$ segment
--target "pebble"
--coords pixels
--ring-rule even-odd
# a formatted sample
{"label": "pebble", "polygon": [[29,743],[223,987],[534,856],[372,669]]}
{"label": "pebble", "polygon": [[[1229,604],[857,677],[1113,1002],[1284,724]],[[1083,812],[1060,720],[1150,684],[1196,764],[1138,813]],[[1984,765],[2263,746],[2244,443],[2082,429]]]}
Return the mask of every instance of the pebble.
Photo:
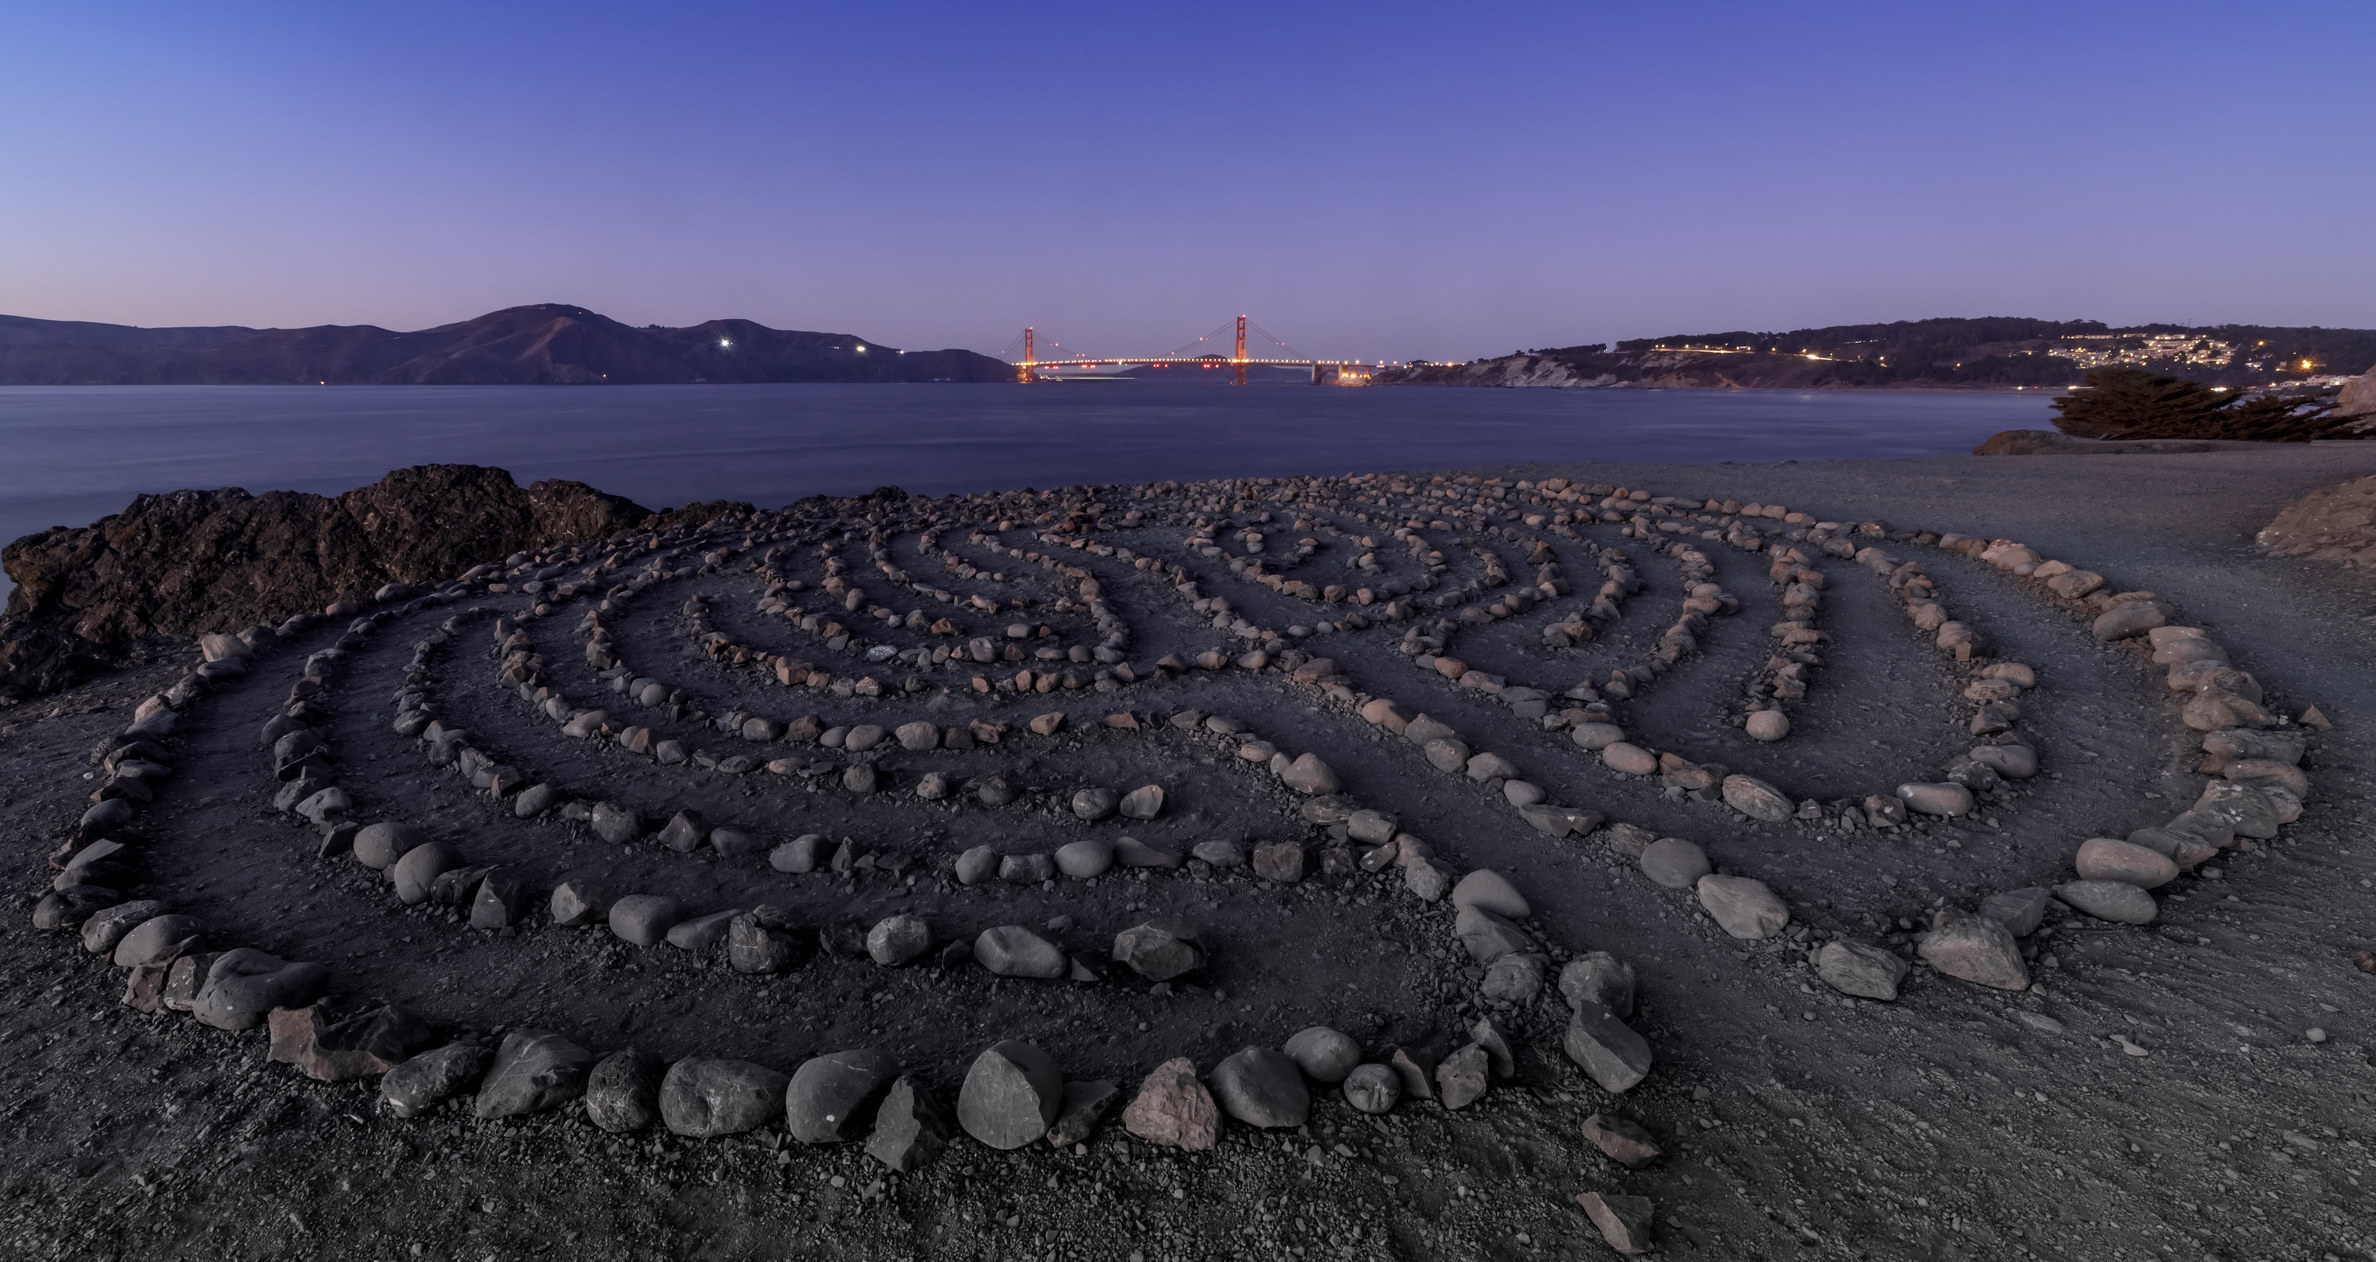
{"label": "pebble", "polygon": [[974,959],[993,975],[1049,979],[1065,977],[1069,971],[1066,959],[1058,948],[1022,926],[1009,925],[983,930],[974,943]]}
{"label": "pebble", "polygon": [[1931,929],[1918,942],[1918,954],[1941,974],[1989,987],[2017,991],[2028,988],[2029,977],[2016,940],[2003,923],[1952,907],[1938,911]]}
{"label": "pebble", "polygon": [[2075,866],[2081,880],[2122,882],[2143,889],[2157,888],[2175,879],[2179,873],[2178,865],[2169,857],[2148,848],[2122,840],[2097,837],[2082,841],[2075,859]]}
{"label": "pebble", "polygon": [[1840,940],[1828,943],[1818,950],[1815,963],[1818,978],[1842,994],[1882,1001],[1894,1001],[1898,996],[1898,988],[1911,967],[1900,957],[1884,949],[1859,942]]}
{"label": "pebble", "polygon": [[1086,838],[1059,846],[1053,857],[1054,866],[1067,877],[1084,880],[1102,875],[1113,866],[1115,859],[1115,845],[1102,838]]}
{"label": "pebble", "polygon": [[1563,999],[1573,1010],[1595,1005],[1605,1006],[1621,1018],[1631,1018],[1635,1005],[1635,974],[1631,967],[1610,953],[1597,951],[1580,956],[1563,967],[1558,978],[1558,988]]}
{"label": "pebble", "polygon": [[1361,1062],[1362,1053],[1359,1044],[1348,1035],[1326,1026],[1312,1026],[1298,1032],[1287,1040],[1283,1049],[1307,1077],[1325,1084],[1340,1084]]}
{"label": "pebble", "polygon": [[607,909],[595,885],[585,878],[570,878],[557,885],[549,898],[548,911],[553,924],[562,927],[578,927],[594,923],[603,917]]}
{"label": "pebble", "polygon": [[493,1051],[479,1042],[464,1040],[426,1051],[403,1062],[381,1077],[380,1094],[391,1113],[400,1118],[414,1117],[443,1104],[477,1082],[493,1059]]}
{"label": "pebble", "polygon": [[1695,887],[1700,904],[1725,932],[1736,938],[1753,940],[1767,938],[1779,933],[1791,923],[1788,908],[1763,882],[1750,878],[1710,874],[1700,878]]}
{"label": "pebble", "polygon": [[1166,800],[1165,790],[1160,785],[1146,785],[1132,791],[1122,797],[1118,807],[1119,814],[1125,818],[1137,820],[1152,820],[1160,815]]}
{"label": "pebble", "polygon": [[1183,1057],[1166,1060],[1145,1077],[1121,1118],[1127,1133],[1153,1144],[1193,1152],[1214,1150],[1219,1140],[1220,1110],[1211,1092],[1200,1079],[1193,1061]]}
{"label": "pebble", "polygon": [[1784,712],[1778,709],[1767,709],[1753,712],[1747,716],[1744,726],[1745,733],[1753,739],[1763,742],[1775,742],[1785,739],[1791,730],[1790,720]]}
{"label": "pebble", "polygon": [[1149,921],[1117,933],[1112,952],[1112,958],[1150,981],[1159,982],[1169,981],[1202,967],[1204,958],[1195,940],[1194,932],[1183,925],[1166,921]]}
{"label": "pebble", "polygon": [[1093,822],[1105,819],[1117,812],[1119,796],[1111,789],[1093,786],[1080,789],[1073,796],[1070,804],[1072,812],[1081,819]]}
{"label": "pebble", "polygon": [[430,899],[437,878],[444,873],[466,866],[466,859],[447,842],[431,841],[410,849],[387,869],[398,900],[407,905],[419,904]]}
{"label": "pebble", "polygon": [[785,1126],[793,1139],[808,1144],[838,1143],[857,1138],[872,1124],[876,1104],[900,1075],[899,1065],[886,1053],[870,1047],[822,1054],[803,1062],[790,1077],[784,1101]]}
{"label": "pebble", "polygon": [[597,1060],[588,1075],[583,1096],[588,1119],[608,1133],[630,1133],[644,1129],[659,1119],[659,1088],[667,1066],[659,1057],[631,1048]]}
{"label": "pebble", "polygon": [[1562,1050],[1605,1090],[1620,1094],[1644,1080],[1653,1064],[1653,1054],[1647,1041],[1604,1005],[1589,1003],[1578,1006],[1563,1035]]}
{"label": "pebble", "polygon": [[1942,782],[1938,783],[1908,783],[1897,786],[1896,795],[1911,811],[1932,816],[1959,817],[1971,813],[1975,808],[1976,802],[1971,790],[1960,784]]}
{"label": "pebble", "polygon": [[610,906],[607,919],[611,932],[633,945],[647,947],[660,945],[669,930],[683,918],[684,912],[677,900],[663,895],[635,894],[620,898]]}
{"label": "pebble", "polygon": [[2054,894],[2059,900],[2094,918],[2115,923],[2138,925],[2151,923],[2157,918],[2158,908],[2153,897],[2142,888],[2128,882],[2097,880],[2079,880],[2055,887]]}
{"label": "pebble", "polygon": [[1593,1192],[1585,1192],[1576,1198],[1607,1244],[1618,1253],[1630,1256],[1644,1254],[1651,1251],[1654,1203],[1650,1198]]}
{"label": "pebble", "polygon": [[588,1075],[596,1060],[594,1054],[557,1033],[522,1029],[505,1035],[474,1100],[474,1115],[483,1120],[545,1111],[582,1096]]}
{"label": "pebble", "polygon": [[1435,1073],[1438,1098],[1447,1110],[1459,1110],[1484,1097],[1490,1085],[1490,1056],[1483,1046],[1473,1042],[1457,1050],[1438,1066]]}
{"label": "pebble", "polygon": [[876,964],[886,967],[898,967],[918,959],[931,949],[932,939],[930,928],[924,918],[911,914],[895,914],[879,921],[867,931],[867,952]]}
{"label": "pebble", "polygon": [[970,848],[959,855],[955,863],[954,874],[961,885],[970,886],[979,884],[991,878],[998,870],[1001,858],[990,844],[984,843]]}
{"label": "pebble", "polygon": [[964,1131],[986,1145],[1003,1151],[1019,1148],[1044,1138],[1060,1113],[1064,1101],[1063,1076],[1052,1058],[1034,1045],[1007,1039],[985,1050],[974,1060],[962,1084],[957,1105],[957,1120]]}
{"label": "pebble", "polygon": [[1373,1062],[1356,1066],[1347,1075],[1342,1084],[1342,1090],[1347,1103],[1360,1112],[1372,1115],[1382,1115],[1391,1111],[1400,1100],[1403,1093],[1400,1079],[1395,1070],[1387,1065]]}
{"label": "pebble", "polygon": [[1726,804],[1750,818],[1769,823],[1778,823],[1790,818],[1795,812],[1795,804],[1771,784],[1757,778],[1737,773],[1725,777],[1721,784],[1721,795]]}
{"label": "pebble", "polygon": [[1620,1115],[1595,1112],[1582,1123],[1583,1136],[1606,1156],[1629,1169],[1642,1167],[1658,1159],[1663,1154],[1654,1137],[1636,1122]]}
{"label": "pebble", "polygon": [[692,1057],[675,1062],[664,1075],[659,1094],[661,1118],[671,1132],[700,1139],[749,1132],[782,1118],[788,1076],[752,1062],[731,1059]]}
{"label": "pebble", "polygon": [[951,1132],[950,1120],[938,1097],[925,1083],[905,1074],[893,1082],[877,1108],[874,1126],[865,1148],[869,1156],[895,1171],[914,1172],[932,1159],[944,1148]]}
{"label": "pebble", "polygon": [[1640,870],[1657,885],[1672,889],[1692,889],[1701,878],[1712,872],[1712,865],[1704,849],[1695,843],[1681,838],[1668,837],[1657,840],[1644,849],[1638,861]]}
{"label": "pebble", "polygon": [[1629,742],[1618,741],[1603,746],[1599,751],[1602,761],[1609,769],[1626,775],[1645,776],[1656,774],[1659,768],[1658,758],[1648,750]]}
{"label": "pebble", "polygon": [[429,837],[415,826],[397,822],[381,821],[362,828],[353,838],[352,851],[356,860],[365,866],[377,870],[387,869],[406,853],[429,841]]}
{"label": "pebble", "polygon": [[1310,1095],[1296,1062],[1278,1049],[1248,1046],[1219,1062],[1210,1076],[1211,1093],[1228,1116],[1251,1126],[1268,1129],[1300,1127],[1309,1119]]}

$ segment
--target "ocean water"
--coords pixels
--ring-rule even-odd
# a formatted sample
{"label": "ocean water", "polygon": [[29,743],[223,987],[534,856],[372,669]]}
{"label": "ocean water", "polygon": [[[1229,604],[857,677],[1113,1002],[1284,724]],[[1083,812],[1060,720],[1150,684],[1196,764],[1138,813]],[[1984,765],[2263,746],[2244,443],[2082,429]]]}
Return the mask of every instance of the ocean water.
{"label": "ocean water", "polygon": [[229,486],[338,493],[410,464],[452,461],[502,466],[522,482],[574,478],[654,507],[723,497],[773,507],[813,493],[857,494],[886,484],[926,492],[1591,460],[1696,463],[1908,457],[1962,453],[1996,430],[2047,425],[2046,398],[2036,394],[1249,387],[1240,389],[1087,382],[1021,387],[978,385],[750,385],[613,387],[0,387],[0,542],[55,525],[83,525],[122,508],[136,493]]}

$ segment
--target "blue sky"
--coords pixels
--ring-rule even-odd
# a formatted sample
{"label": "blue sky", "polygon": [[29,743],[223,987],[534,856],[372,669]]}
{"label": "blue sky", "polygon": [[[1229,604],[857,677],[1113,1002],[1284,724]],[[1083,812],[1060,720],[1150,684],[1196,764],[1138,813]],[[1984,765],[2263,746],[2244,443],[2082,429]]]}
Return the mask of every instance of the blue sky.
{"label": "blue sky", "polygon": [[2376,326],[2376,4],[1811,3],[1370,5],[122,4],[0,6],[0,306],[8,314],[149,324],[435,324],[527,301],[573,301],[638,324],[734,316],[915,346],[999,350],[1026,322],[1083,351],[1163,351],[1241,311],[1314,354],[1459,357],[1622,337],[1956,315]]}

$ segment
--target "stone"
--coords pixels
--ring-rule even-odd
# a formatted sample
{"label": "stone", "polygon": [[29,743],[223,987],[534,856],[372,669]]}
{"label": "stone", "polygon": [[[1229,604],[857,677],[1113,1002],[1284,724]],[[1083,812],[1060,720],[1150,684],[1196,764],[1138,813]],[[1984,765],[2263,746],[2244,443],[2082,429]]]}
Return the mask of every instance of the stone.
{"label": "stone", "polygon": [[356,860],[365,866],[377,870],[387,869],[406,853],[428,842],[430,838],[418,828],[407,824],[383,821],[363,827],[353,838],[352,852]]}
{"label": "stone", "polygon": [[1649,1043],[1604,1004],[1587,1003],[1578,1006],[1564,1033],[1562,1045],[1564,1053],[1605,1090],[1620,1094],[1645,1079],[1654,1062]]}
{"label": "stone", "polygon": [[1002,859],[990,844],[984,843],[970,848],[960,854],[955,861],[954,874],[960,885],[971,886],[985,882],[997,874]]}
{"label": "stone", "polygon": [[527,819],[542,816],[561,803],[561,793],[555,786],[548,784],[536,784],[523,787],[513,799],[513,813],[516,818]]}
{"label": "stone", "polygon": [[604,801],[593,805],[588,825],[601,840],[614,844],[630,843],[643,835],[644,828],[643,821],[635,812],[611,802]]}
{"label": "stone", "polygon": [[1790,720],[1784,712],[1778,709],[1766,709],[1750,713],[1744,723],[1744,733],[1753,739],[1763,742],[1775,742],[1785,739],[1791,730]]}
{"label": "stone", "polygon": [[1620,1115],[1595,1112],[1582,1123],[1583,1136],[1608,1158],[1630,1169],[1647,1165],[1662,1156],[1662,1150],[1652,1135],[1637,1123]]}
{"label": "stone", "polygon": [[1654,1212],[1654,1202],[1646,1197],[1586,1192],[1576,1198],[1607,1244],[1618,1253],[1630,1256],[1645,1254],[1651,1250]]}
{"label": "stone", "polygon": [[1001,976],[1053,979],[1067,976],[1069,968],[1063,953],[1052,944],[1022,926],[1008,925],[984,930],[975,940],[973,956],[988,972]]}
{"label": "stone", "polygon": [[1647,776],[1656,774],[1660,768],[1657,756],[1641,746],[1625,741],[1617,741],[1602,746],[1599,751],[1602,761],[1610,770],[1626,775]]}
{"label": "stone", "polygon": [[484,880],[493,869],[484,865],[472,866],[467,865],[449,868],[439,873],[430,883],[427,901],[436,906],[452,908],[468,907],[473,902]]}
{"label": "stone", "polygon": [[1062,1104],[1055,1121],[1049,1129],[1047,1137],[1052,1145],[1061,1148],[1086,1142],[1098,1125],[1122,1100],[1118,1084],[1108,1080],[1066,1082]]}
{"label": "stone", "polygon": [[1193,1061],[1183,1057],[1164,1061],[1144,1079],[1121,1117],[1125,1131],[1149,1143],[1193,1152],[1210,1151],[1218,1145],[1220,1110],[1213,1096],[1200,1079]]}
{"label": "stone", "polygon": [[98,885],[69,883],[54,889],[42,897],[36,905],[32,917],[33,925],[37,930],[50,931],[73,928],[79,930],[96,912],[116,904],[121,896],[115,891]]}
{"label": "stone", "polygon": [[1114,814],[1118,807],[1119,797],[1113,790],[1094,786],[1080,789],[1073,796],[1070,803],[1073,814],[1083,820],[1092,822],[1104,819]]}
{"label": "stone", "polygon": [[1531,915],[1530,905],[1519,891],[1503,875],[1488,869],[1478,869],[1467,873],[1453,888],[1449,896],[1454,907],[1464,909],[1473,907],[1509,919],[1522,919]]}
{"label": "stone", "polygon": [[1009,884],[1036,885],[1052,879],[1056,870],[1052,856],[1044,853],[1009,854],[999,860],[998,877]]}
{"label": "stone", "polygon": [[1401,1099],[1402,1089],[1400,1078],[1390,1066],[1373,1062],[1358,1065],[1348,1073],[1341,1086],[1348,1105],[1365,1114],[1380,1115],[1390,1112]]}
{"label": "stone", "polygon": [[114,966],[124,968],[165,963],[197,947],[203,925],[195,918],[184,915],[164,914],[142,920],[115,944],[111,957]]}
{"label": "stone", "polygon": [[1361,1047],[1349,1036],[1327,1026],[1313,1026],[1298,1032],[1286,1041],[1283,1051],[1307,1077],[1325,1084],[1341,1083],[1361,1061]]}
{"label": "stone", "polygon": [[1506,757],[1490,752],[1481,752],[1472,755],[1464,764],[1463,771],[1468,778],[1481,783],[1493,780],[1513,780],[1519,778],[1519,769]]}
{"label": "stone", "polygon": [[1245,848],[1235,842],[1220,840],[1211,840],[1199,843],[1192,848],[1191,854],[1193,858],[1220,868],[1232,868],[1244,866],[1248,860]]}
{"label": "stone", "polygon": [[866,1148],[868,1156],[893,1170],[905,1173],[919,1169],[945,1148],[951,1130],[949,1118],[937,1095],[924,1083],[905,1074],[893,1082],[878,1105]]}
{"label": "stone", "polygon": [[804,874],[814,872],[819,866],[824,839],[820,834],[810,833],[801,835],[769,851],[769,862],[771,869],[790,874]]}
{"label": "stone", "polygon": [[1482,1098],[1489,1088],[1490,1061],[1487,1049],[1473,1042],[1456,1051],[1436,1068],[1437,1097],[1447,1110],[1459,1110]]}
{"label": "stone", "polygon": [[1631,1018],[1635,1005],[1635,975],[1632,967],[1608,952],[1591,952],[1574,959],[1562,968],[1558,978],[1558,988],[1563,999],[1573,1010],[1596,1004],[1608,1008],[1621,1018]]}
{"label": "stone", "polygon": [[1209,1078],[1212,1094],[1226,1115],[1245,1124],[1264,1129],[1301,1127],[1309,1116],[1310,1096],[1297,1063],[1278,1049],[1248,1046],[1218,1063]]}
{"label": "stone", "polygon": [[142,923],[165,914],[167,906],[161,900],[144,899],[101,908],[90,915],[81,926],[81,941],[87,951],[95,955],[109,955]]}
{"label": "stone", "polygon": [[1505,918],[1475,907],[1464,907],[1457,912],[1454,930],[1473,960],[1480,964],[1490,964],[1506,955],[1533,950],[1535,943],[1531,936]]}
{"label": "stone", "polygon": [[1280,884],[1296,884],[1304,877],[1307,856],[1303,845],[1292,841],[1283,841],[1256,846],[1252,851],[1251,860],[1256,877]]}
{"label": "stone", "polygon": [[2026,989],[2030,981],[2015,938],[2004,925],[1982,916],[1947,907],[1936,914],[1933,927],[1920,938],[1917,949],[1921,957],[1942,974],[1989,987],[2017,991]]}
{"label": "stone", "polygon": [[1448,893],[1453,883],[1450,872],[1441,864],[1429,858],[1419,857],[1402,864],[1406,889],[1424,903],[1432,903],[1441,899]]}
{"label": "stone", "polygon": [[867,1048],[826,1053],[803,1062],[790,1077],[784,1103],[785,1126],[793,1139],[806,1144],[840,1143],[860,1137],[873,1123],[875,1106],[900,1074],[899,1066],[886,1052]]}
{"label": "stone", "polygon": [[1638,862],[1641,871],[1656,884],[1669,889],[1687,889],[1695,887],[1699,880],[1712,872],[1712,865],[1703,848],[1695,843],[1681,838],[1668,837],[1657,840],[1643,850]]}
{"label": "stone", "polygon": [[1976,804],[1972,791],[1963,785],[1949,782],[1935,783],[1908,783],[1897,786],[1896,795],[1911,811],[1932,816],[1958,817],[1971,813]]}
{"label": "stone", "polygon": [[1160,785],[1146,785],[1132,791],[1122,797],[1118,809],[1121,817],[1137,820],[1152,820],[1160,815],[1165,803],[1166,792]]}
{"label": "stone", "polygon": [[1424,1048],[1409,1046],[1398,1046],[1392,1054],[1387,1067],[1394,1073],[1402,1094],[1413,1099],[1434,1100],[1434,1072],[1437,1062],[1433,1054]]}
{"label": "stone", "polygon": [[1170,981],[1202,967],[1204,959],[1193,929],[1183,924],[1166,920],[1152,920],[1117,933],[1112,952],[1113,959],[1151,982]]}
{"label": "stone", "polygon": [[582,1097],[589,1119],[601,1129],[613,1133],[631,1133],[645,1129],[660,1119],[659,1093],[667,1065],[660,1057],[632,1048],[598,1059],[589,1072]]}
{"label": "stone", "polygon": [[571,878],[564,881],[553,890],[548,903],[548,911],[553,923],[561,927],[580,927],[595,923],[606,915],[607,907],[595,885],[585,878]]}
{"label": "stone", "polygon": [[2006,779],[2023,779],[2036,775],[2040,763],[2035,750],[2025,745],[2012,744],[1974,746],[1967,754],[1968,760],[1988,768]]}
{"label": "stone", "polygon": [[272,1009],[302,1007],[319,997],[327,988],[330,970],[318,963],[285,961],[254,948],[237,948],[213,957],[190,1010],[200,1022],[223,1030],[248,1030],[260,1025]]}
{"label": "stone", "polygon": [[2128,601],[2116,605],[2096,618],[2091,627],[2092,634],[2099,641],[2110,642],[2139,635],[2166,624],[2167,619],[2164,610],[2154,601]]}
{"label": "stone", "polygon": [[710,827],[700,812],[685,809],[674,815],[658,834],[657,841],[678,853],[690,853],[701,846],[709,837]]}
{"label": "stone", "polygon": [[2145,889],[2157,888],[2175,879],[2180,872],[2177,863],[2168,856],[2124,840],[2096,837],[2082,841],[2075,858],[2075,867],[2082,881],[2119,881]]}
{"label": "stone", "polygon": [[291,1064],[311,1079],[327,1082],[382,1075],[436,1043],[436,1035],[427,1022],[409,1010],[392,1004],[345,1016],[326,1000],[303,1008],[277,1008],[268,1013],[268,1061]]}
{"label": "stone", "polygon": [[1763,882],[1750,878],[1710,874],[1700,878],[1694,887],[1701,905],[1725,932],[1736,938],[1753,940],[1770,937],[1781,932],[1791,922],[1788,907]]}
{"label": "stone", "polygon": [[2056,898],[2086,915],[2113,923],[2140,925],[2151,923],[2157,918],[2158,908],[2152,896],[2143,889],[2131,883],[2117,881],[2081,880],[2058,885],[2054,891]]}
{"label": "stone", "polygon": [[1818,978],[1839,992],[1856,997],[1893,1002],[1898,996],[1898,988],[1911,967],[1895,954],[1878,947],[1846,940],[1838,940],[1826,944],[1818,950],[1815,961]]}
{"label": "stone", "polygon": [[1485,1000],[1510,1005],[1530,1004],[1541,991],[1546,980],[1547,958],[1537,953],[1514,953],[1501,956],[1489,964],[1479,986],[1479,993]]}
{"label": "stone", "polygon": [[1507,1034],[1491,1015],[1479,1016],[1470,1029],[1472,1041],[1487,1052],[1492,1073],[1495,1078],[1509,1078],[1515,1076],[1516,1066],[1513,1049]]}
{"label": "stone", "polygon": [[472,928],[484,931],[501,930],[521,923],[530,901],[530,892],[522,875],[509,869],[498,868],[489,872],[479,884],[477,892],[470,905],[469,923]]}
{"label": "stone", "polygon": [[547,1110],[582,1096],[586,1079],[597,1058],[590,1052],[557,1033],[522,1029],[504,1036],[474,1101],[474,1115],[481,1119],[515,1116]]}
{"label": "stone", "polygon": [[684,918],[684,912],[677,900],[663,895],[635,894],[620,898],[609,907],[608,924],[612,933],[631,944],[641,947],[657,946],[664,940],[668,931]]}
{"label": "stone", "polygon": [[1044,1138],[1060,1112],[1063,1102],[1063,1076],[1052,1058],[1035,1046],[1007,1039],[985,1050],[973,1061],[960,1090],[956,1119],[966,1133],[994,1149],[1013,1150]]}
{"label": "stone", "polygon": [[1336,773],[1316,755],[1308,752],[1295,758],[1280,775],[1282,782],[1292,789],[1308,795],[1334,794],[1341,790],[1342,784]]}
{"label": "stone", "polygon": [[659,1096],[661,1119],[671,1132],[695,1138],[711,1138],[754,1130],[782,1118],[788,1076],[752,1062],[732,1059],[691,1057],[673,1063],[662,1080]]}
{"label": "stone", "polygon": [[2032,887],[2022,889],[1992,893],[1983,900],[1979,914],[2005,926],[2016,938],[2025,937],[2036,931],[2041,923],[2050,898],[2049,891],[2043,888]]}
{"label": "stone", "polygon": [[932,722],[919,720],[901,724],[893,734],[901,747],[910,752],[922,752],[932,750],[940,746],[941,730]]}
{"label": "stone", "polygon": [[1725,777],[1720,786],[1721,796],[1727,805],[1747,816],[1765,823],[1779,823],[1790,818],[1796,810],[1795,804],[1771,784],[1757,778],[1737,773]]}
{"label": "stone", "polygon": [[1055,868],[1066,876],[1075,879],[1088,880],[1104,874],[1114,865],[1115,846],[1102,838],[1085,838],[1059,847],[1053,857]]}
{"label": "stone", "polygon": [[[755,975],[780,974],[797,965],[806,953],[803,941],[794,932],[790,912],[776,904],[762,904],[747,910],[718,913],[727,917],[724,933],[729,966],[738,972]],[[681,924],[668,933],[671,944],[686,945],[677,939]],[[706,950],[707,946],[689,946],[685,949]]]}
{"label": "stone", "polygon": [[1598,752],[1624,740],[1624,730],[1619,726],[1603,722],[1586,722],[1573,725],[1570,738],[1579,746],[1588,751]]}
{"label": "stone", "polygon": [[445,1103],[476,1083],[493,1059],[493,1051],[477,1041],[462,1040],[422,1053],[394,1067],[381,1077],[380,1094],[390,1113],[399,1118],[412,1118]]}
{"label": "stone", "polygon": [[901,913],[884,918],[870,928],[866,940],[867,954],[880,967],[898,967],[914,961],[929,951],[933,938],[927,922],[917,915]]}

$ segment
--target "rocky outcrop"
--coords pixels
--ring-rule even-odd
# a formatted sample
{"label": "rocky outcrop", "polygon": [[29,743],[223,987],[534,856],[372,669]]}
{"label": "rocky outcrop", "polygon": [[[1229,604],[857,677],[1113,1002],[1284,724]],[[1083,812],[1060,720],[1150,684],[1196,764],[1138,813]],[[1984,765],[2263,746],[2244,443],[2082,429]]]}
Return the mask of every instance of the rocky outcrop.
{"label": "rocky outcrop", "polygon": [[138,496],[125,510],[84,528],[59,527],[21,538],[0,550],[0,563],[15,583],[0,630],[0,697],[22,698],[63,687],[145,637],[232,630],[372,593],[385,584],[445,581],[473,565],[544,545],[595,540],[641,525],[653,516],[646,508],[575,481],[543,481],[522,489],[505,470],[469,465],[428,465],[394,471],[375,484],[332,497],[278,490],[257,496],[235,488]]}
{"label": "rocky outcrop", "polygon": [[2257,540],[2276,555],[2305,557],[2376,569],[2376,475],[2316,490],[2280,511],[2257,535]]}
{"label": "rocky outcrop", "polygon": [[2365,416],[2376,417],[2376,367],[2372,367],[2366,374],[2345,384],[2337,397],[2334,415],[2339,418]]}

